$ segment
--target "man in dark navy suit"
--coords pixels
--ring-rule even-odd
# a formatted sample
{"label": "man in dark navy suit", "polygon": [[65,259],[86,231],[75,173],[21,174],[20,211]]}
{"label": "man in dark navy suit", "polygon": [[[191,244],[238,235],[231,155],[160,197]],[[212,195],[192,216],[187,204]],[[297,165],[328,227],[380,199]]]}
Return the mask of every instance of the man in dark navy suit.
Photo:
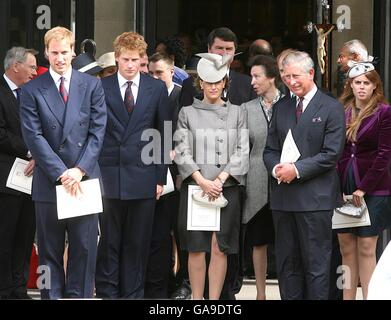
{"label": "man in dark navy suit", "polygon": [[[41,275],[46,278],[41,289],[41,298],[46,299],[73,298],[92,298],[94,290],[94,279],[96,260],[98,228],[98,215],[90,215],[58,220],[56,201],[56,184],[62,184],[72,196],[78,196],[81,190],[80,179],[100,178],[98,158],[102,146],[106,124],[106,108],[103,91],[100,80],[87,74],[81,73],[71,67],[74,45],[74,34],[64,27],[55,27],[45,33],[45,52],[50,64],[50,70],[22,87],[20,103],[20,113],[23,137],[36,163],[33,179],[32,195],[35,202],[39,256],[39,262],[45,272]],[[63,259],[66,232],[68,234],[69,252],[66,277],[64,272]]]}
{"label": "man in dark navy suit", "polygon": [[[314,82],[314,62],[306,52],[292,51],[282,61],[284,81],[295,97],[287,95],[275,105],[264,154],[265,165],[273,177],[271,187],[271,206],[275,231],[275,248],[277,269],[281,299],[329,299],[329,278],[331,253],[332,219],[333,209],[339,205],[341,196],[339,179],[336,170],[336,164],[344,147],[345,137],[345,124],[344,109],[338,101],[319,90]],[[298,159],[280,163],[282,147],[290,129],[300,154]]]}
{"label": "man in dark navy suit", "polygon": [[104,200],[104,212],[101,216],[101,238],[99,243],[96,278],[96,288],[97,296],[103,298],[127,298],[138,299],[144,297],[144,289],[145,275],[150,245],[156,199],[160,197],[166,182],[167,168],[164,164],[165,153],[160,143],[164,141],[164,121],[170,121],[167,89],[164,82],[153,78],[148,75],[140,73],[140,58],[145,54],[147,46],[142,36],[134,32],[124,32],[115,39],[114,44],[115,57],[118,65],[118,72],[102,80],[108,111],[108,121],[104,144],[99,161],[102,171],[103,182],[106,193]]}
{"label": "man in dark navy suit", "polygon": [[30,195],[6,187],[6,181],[16,157],[30,161],[25,170],[25,176],[32,176],[35,163],[23,140],[20,127],[19,106],[19,99],[20,86],[28,82],[37,74],[36,51],[20,47],[13,47],[7,53],[4,62],[5,73],[0,79],[0,299],[24,299],[28,298],[26,287],[29,272],[30,258],[35,231],[35,217],[32,199]]}
{"label": "man in dark navy suit", "polygon": [[[174,163],[169,165],[167,177],[171,176],[175,189],[171,192],[163,195],[156,203],[151,244],[146,275],[145,294],[145,298],[159,299],[165,299],[169,298],[169,288],[175,286],[175,281],[172,270],[173,262],[173,239],[172,234],[173,226],[176,221],[179,208],[179,190],[176,189],[175,184],[176,179],[179,174],[176,164]],[[169,100],[169,112],[172,125],[172,132],[175,132],[179,108],[179,98],[181,90],[181,86],[173,82],[174,70],[174,62],[171,57],[160,53],[156,53],[149,57],[149,73],[152,77],[162,80],[166,84]]]}

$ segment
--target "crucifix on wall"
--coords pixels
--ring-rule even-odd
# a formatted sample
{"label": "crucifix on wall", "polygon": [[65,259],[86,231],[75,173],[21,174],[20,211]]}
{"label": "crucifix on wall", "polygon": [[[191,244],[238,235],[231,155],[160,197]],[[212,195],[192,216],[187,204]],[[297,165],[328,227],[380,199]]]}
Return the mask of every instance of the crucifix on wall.
{"label": "crucifix on wall", "polygon": [[335,26],[332,24],[315,24],[314,28],[317,34],[317,58],[319,67],[321,74],[325,74],[327,61],[328,59],[328,40],[327,36],[334,30]]}
{"label": "crucifix on wall", "polygon": [[327,0],[321,0],[320,4],[322,12],[322,17],[321,19],[322,23],[318,23],[316,24],[310,23],[307,25],[307,29],[310,33],[315,30],[317,37],[317,51],[316,49],[317,60],[322,81],[322,85],[325,89],[329,89],[329,62],[328,64],[329,56],[328,50],[329,46],[329,37],[332,31],[336,30],[337,26],[335,24],[329,23],[329,14],[330,6]]}

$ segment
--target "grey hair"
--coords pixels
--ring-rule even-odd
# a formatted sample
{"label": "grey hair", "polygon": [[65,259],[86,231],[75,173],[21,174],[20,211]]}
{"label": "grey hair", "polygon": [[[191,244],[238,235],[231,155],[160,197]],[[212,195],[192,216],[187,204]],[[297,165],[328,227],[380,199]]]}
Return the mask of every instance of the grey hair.
{"label": "grey hair", "polygon": [[344,43],[343,47],[346,47],[348,50],[350,54],[357,54],[358,56],[358,61],[368,61],[368,52],[366,47],[360,40],[354,39]]}
{"label": "grey hair", "polygon": [[311,69],[314,69],[314,63],[312,59],[309,55],[308,53],[301,51],[293,51],[286,55],[284,59],[282,61],[282,66],[284,67],[288,65],[299,63],[301,68],[304,72],[309,73]]}
{"label": "grey hair", "polygon": [[26,62],[28,54],[37,55],[38,53],[36,50],[32,49],[27,49],[23,47],[12,47],[12,48],[8,50],[4,59],[4,70],[8,70],[13,64],[18,62],[22,63]]}

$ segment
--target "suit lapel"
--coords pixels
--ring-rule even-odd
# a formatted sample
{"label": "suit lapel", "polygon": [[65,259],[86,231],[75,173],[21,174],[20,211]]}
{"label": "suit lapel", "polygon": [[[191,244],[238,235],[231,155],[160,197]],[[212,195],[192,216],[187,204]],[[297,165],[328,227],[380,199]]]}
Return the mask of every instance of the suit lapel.
{"label": "suit lapel", "polygon": [[124,142],[129,136],[136,125],[136,124],[140,122],[141,117],[148,111],[149,102],[151,97],[152,91],[152,87],[149,81],[147,81],[149,76],[141,74],[140,77],[140,81],[138,93],[136,103],[130,119],[127,125],[125,133],[123,137]]}
{"label": "suit lapel", "polygon": [[5,97],[4,97],[7,101],[8,102],[4,105],[9,111],[11,113],[19,120],[19,105],[15,96],[8,84],[5,80],[4,77],[0,76],[0,85],[5,89],[1,92],[4,92]]}
{"label": "suit lapel", "polygon": [[84,99],[86,88],[86,84],[80,79],[80,75],[77,71],[73,70],[71,78],[69,92],[69,97],[65,109],[65,116],[63,134],[61,141],[64,141],[68,135],[75,122],[79,116],[80,111],[82,102]]}
{"label": "suit lapel", "polygon": [[239,84],[235,83],[237,82],[237,78],[235,72],[231,70],[230,70],[228,79],[229,83],[227,94],[226,97],[231,101],[236,99],[234,98],[238,95],[237,94],[235,90],[239,87]]}
{"label": "suit lapel", "polygon": [[287,102],[285,107],[282,107],[282,112],[287,114],[286,118],[285,116],[286,122],[286,134],[290,128],[292,131],[295,130],[296,126],[297,126],[296,121],[296,98],[290,98],[288,95],[287,97]]}
{"label": "suit lapel", "polygon": [[114,115],[124,128],[127,126],[129,117],[124,105],[119,86],[117,73],[107,79],[107,84],[108,90],[105,90],[106,99],[109,103],[108,104],[109,108],[111,106],[113,107],[111,109]]}
{"label": "suit lapel", "polygon": [[49,72],[47,72],[41,76],[42,81],[42,85],[39,89],[49,109],[53,114],[61,126],[63,124],[63,119],[65,110],[65,106],[63,101],[57,88]]}
{"label": "suit lapel", "polygon": [[322,105],[321,98],[322,94],[320,90],[318,89],[315,95],[310,102],[300,117],[300,118],[296,126],[292,132],[294,138],[298,140],[302,138],[302,136],[306,134],[308,131],[303,129],[311,123],[312,123],[312,119],[314,118],[314,114],[320,109]]}

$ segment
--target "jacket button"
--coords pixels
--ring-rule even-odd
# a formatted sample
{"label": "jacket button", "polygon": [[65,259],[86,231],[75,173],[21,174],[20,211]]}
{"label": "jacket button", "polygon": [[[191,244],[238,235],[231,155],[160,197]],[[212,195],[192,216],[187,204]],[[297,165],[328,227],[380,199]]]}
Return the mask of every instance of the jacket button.
{"label": "jacket button", "polygon": [[53,124],[52,129],[56,129],[56,126],[54,125]]}
{"label": "jacket button", "polygon": [[222,166],[219,164],[217,164],[216,167],[219,168]]}
{"label": "jacket button", "polygon": [[78,147],[82,147],[82,143],[79,142],[77,145]]}
{"label": "jacket button", "polygon": [[354,154],[351,154],[351,158],[354,158]]}

